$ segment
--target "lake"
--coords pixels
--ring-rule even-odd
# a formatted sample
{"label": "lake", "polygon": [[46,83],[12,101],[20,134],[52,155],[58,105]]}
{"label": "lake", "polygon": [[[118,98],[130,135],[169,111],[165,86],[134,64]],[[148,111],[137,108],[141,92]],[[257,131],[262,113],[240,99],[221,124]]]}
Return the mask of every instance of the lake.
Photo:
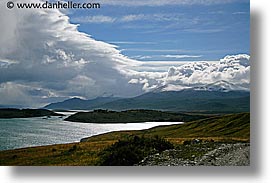
{"label": "lake", "polygon": [[[79,123],[63,121],[64,118],[54,117],[43,119],[43,117],[38,117],[36,118],[30,118],[0,119],[0,123],[1,127],[0,132],[0,150],[4,150],[43,145],[60,144],[76,142],[79,142],[82,138],[100,134],[113,131],[128,130],[137,130],[146,129],[157,126],[161,125],[165,125],[178,124],[182,122],[155,122],[137,123],[111,124]],[[71,113],[66,113],[64,114],[68,115]]]}

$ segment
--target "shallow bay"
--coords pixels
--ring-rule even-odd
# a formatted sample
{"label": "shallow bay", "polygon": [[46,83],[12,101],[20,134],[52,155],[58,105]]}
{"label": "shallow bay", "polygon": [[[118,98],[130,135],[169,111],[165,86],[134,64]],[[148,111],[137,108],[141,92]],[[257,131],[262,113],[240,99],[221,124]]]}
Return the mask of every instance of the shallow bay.
{"label": "shallow bay", "polygon": [[108,132],[112,131],[129,130],[136,130],[147,129],[155,126],[164,125],[177,124],[181,122],[157,122],[135,123],[129,123],[107,124],[96,124],[78,123],[63,121],[64,117],[63,118],[57,117],[46,118],[40,117],[35,118],[29,118],[7,119],[0,119],[1,128],[0,129],[0,150],[4,150],[36,146],[67,143],[78,142],[83,138],[90,136]]}

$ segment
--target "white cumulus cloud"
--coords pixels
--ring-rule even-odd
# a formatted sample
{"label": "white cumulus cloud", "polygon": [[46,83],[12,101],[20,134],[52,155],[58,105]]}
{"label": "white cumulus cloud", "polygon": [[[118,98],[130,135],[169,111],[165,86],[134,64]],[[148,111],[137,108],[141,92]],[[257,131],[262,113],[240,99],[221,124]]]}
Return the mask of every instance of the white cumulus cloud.
{"label": "white cumulus cloud", "polygon": [[[40,88],[52,93],[56,96],[82,96],[85,98],[91,98],[106,93],[118,95],[135,95],[141,91],[141,86],[131,92],[136,86],[129,87],[128,80],[121,72],[120,70],[129,65],[136,65],[136,61],[130,59],[120,54],[120,51],[113,45],[93,39],[88,35],[77,30],[77,25],[69,23],[69,17],[65,15],[58,10],[32,9],[16,9],[10,10],[6,8],[6,1],[1,1],[0,8],[0,21],[1,25],[0,30],[0,83],[3,87],[0,90],[1,97],[0,104],[9,103],[9,99],[15,98],[13,93],[7,92],[7,88],[14,88],[26,96],[33,90]],[[28,104],[37,102],[34,100],[29,100]],[[13,2],[30,2],[21,0]],[[31,2],[42,2],[38,0]],[[28,98],[34,99],[30,95]],[[10,100],[10,104],[15,101]]]}

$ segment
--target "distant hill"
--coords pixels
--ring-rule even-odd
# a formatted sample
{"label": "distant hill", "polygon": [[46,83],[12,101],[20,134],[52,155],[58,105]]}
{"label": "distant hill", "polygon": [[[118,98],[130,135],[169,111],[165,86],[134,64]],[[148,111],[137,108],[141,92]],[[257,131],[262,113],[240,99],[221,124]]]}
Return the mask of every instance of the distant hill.
{"label": "distant hill", "polygon": [[174,122],[190,121],[209,117],[205,115],[193,115],[178,113],[170,112],[166,112],[151,110],[132,110],[120,111],[122,112],[104,110],[100,109],[101,110],[96,110],[89,112],[79,112],[70,116],[64,120],[69,121],[85,123],[127,123],[148,122],[163,122],[167,121]]}
{"label": "distant hill", "polygon": [[44,109],[21,109],[7,108],[5,109],[0,109],[0,119],[3,118],[27,118],[34,117],[51,116],[63,116],[62,114],[58,114],[48,110]]}
{"label": "distant hill", "polygon": [[50,104],[44,107],[46,109],[51,109],[68,110],[91,110],[97,108],[97,107],[109,102],[112,102],[117,100],[121,98],[113,97],[97,97],[97,98],[89,100],[85,100],[78,98],[73,98],[60,102]]}

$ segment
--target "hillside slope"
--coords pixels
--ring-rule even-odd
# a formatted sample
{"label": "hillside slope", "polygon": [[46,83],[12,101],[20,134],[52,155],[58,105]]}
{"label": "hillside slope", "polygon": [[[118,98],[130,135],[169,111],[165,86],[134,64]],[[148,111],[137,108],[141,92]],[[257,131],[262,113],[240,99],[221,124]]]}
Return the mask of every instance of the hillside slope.
{"label": "hillside slope", "polygon": [[153,136],[157,135],[161,137],[175,141],[183,141],[186,139],[201,138],[203,139],[228,140],[232,139],[233,140],[249,141],[250,135],[250,113],[240,113],[238,114],[232,114],[214,117],[188,122],[181,124],[167,126],[163,126],[155,127],[150,129],[137,131],[128,131],[112,132],[91,137],[83,139],[82,141],[87,141],[89,142],[109,140],[116,140],[127,137],[128,135]]}

